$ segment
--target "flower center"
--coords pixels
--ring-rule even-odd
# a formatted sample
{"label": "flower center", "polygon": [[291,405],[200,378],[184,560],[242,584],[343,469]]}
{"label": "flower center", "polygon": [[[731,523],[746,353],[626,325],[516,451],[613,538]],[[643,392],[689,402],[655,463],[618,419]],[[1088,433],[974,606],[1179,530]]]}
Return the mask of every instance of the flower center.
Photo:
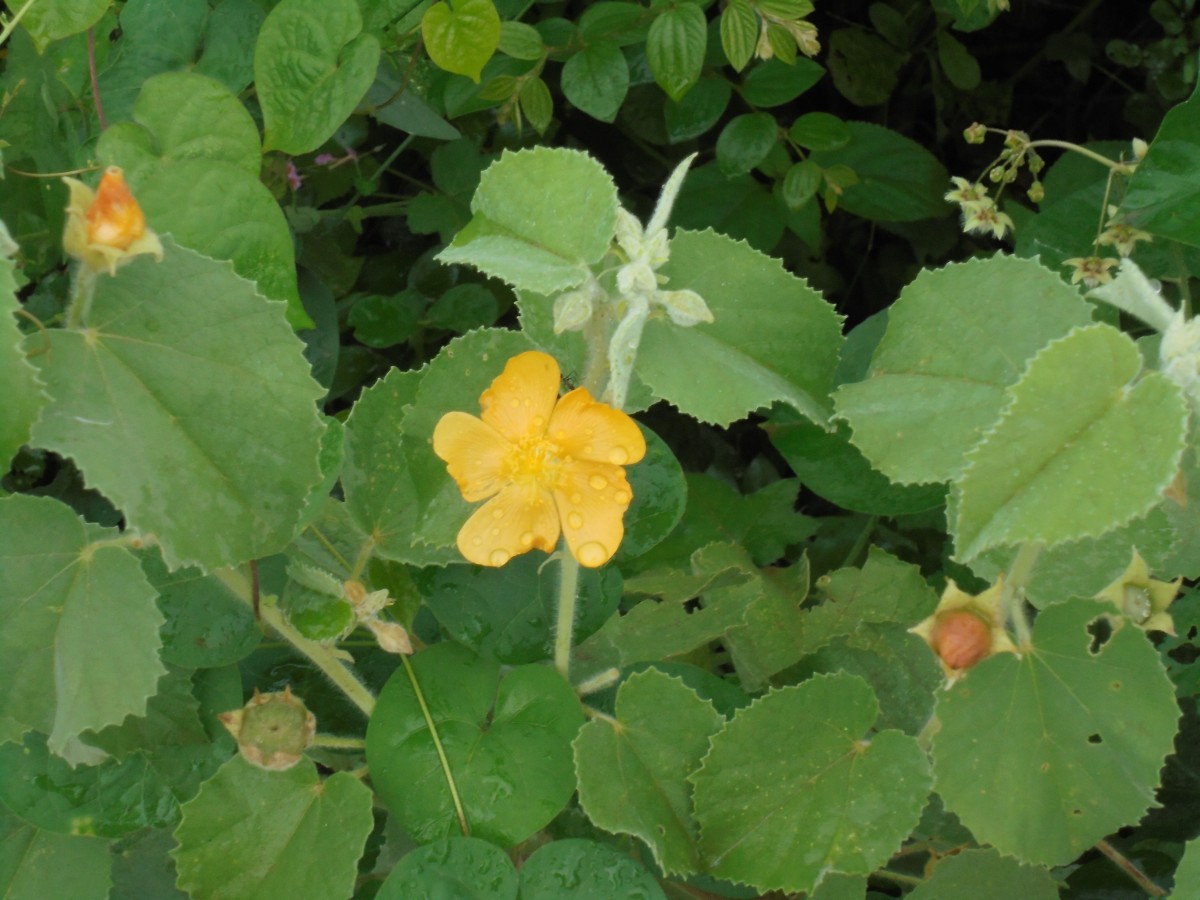
{"label": "flower center", "polygon": [[567,457],[562,456],[559,445],[541,435],[523,438],[516,442],[508,460],[509,473],[512,481],[541,489],[552,489],[559,484],[562,477],[564,464],[571,460]]}

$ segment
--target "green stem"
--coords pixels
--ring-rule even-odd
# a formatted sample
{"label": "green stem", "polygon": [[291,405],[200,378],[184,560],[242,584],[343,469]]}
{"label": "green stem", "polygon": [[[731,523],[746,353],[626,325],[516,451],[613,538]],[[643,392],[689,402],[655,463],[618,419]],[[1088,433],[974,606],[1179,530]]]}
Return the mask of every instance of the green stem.
{"label": "green stem", "polygon": [[432,738],[455,809],[461,831],[464,836],[470,836],[470,829],[451,768],[435,724],[412,666],[407,656],[401,655],[401,660]]}
{"label": "green stem", "polygon": [[1001,593],[1000,606],[1005,620],[1011,623],[1016,633],[1018,647],[1023,652],[1032,647],[1030,628],[1024,609],[1024,594],[1042,547],[1040,543],[1028,542],[1021,545],[1006,574]]}
{"label": "green stem", "polygon": [[560,553],[560,577],[555,634],[554,655],[555,666],[565,680],[569,678],[570,657],[572,648],[573,630],[576,608],[579,568],[579,563],[566,547],[565,542]]}
{"label": "green stem", "polygon": [[3,28],[0,32],[0,45],[4,44],[15,29],[20,20],[24,15],[37,0],[27,0],[23,7],[19,10],[9,19],[3,22]]}
{"label": "green stem", "polygon": [[1029,143],[1026,147],[1033,149],[1044,147],[1052,147],[1074,151],[1105,166],[1109,169],[1123,171],[1127,170],[1128,164],[1112,160],[1100,154],[1079,145],[1070,142],[1053,139],[1039,139]]}
{"label": "green stem", "polygon": [[336,736],[337,735],[317,734],[314,739],[314,746],[330,749],[350,749],[359,750],[366,748],[365,738]]}
{"label": "green stem", "polygon": [[[271,603],[262,603],[259,610],[261,619],[316,666],[369,718],[375,706],[375,697],[369,690],[335,655],[330,647],[306,638],[289,623],[281,611]],[[224,569],[213,572],[233,593],[250,605],[252,601],[250,584],[242,572],[231,569]]]}
{"label": "green stem", "polygon": [[66,320],[66,328],[71,329],[77,329],[85,325],[88,317],[94,296],[97,274],[81,262],[77,267],[72,292],[67,311]]}

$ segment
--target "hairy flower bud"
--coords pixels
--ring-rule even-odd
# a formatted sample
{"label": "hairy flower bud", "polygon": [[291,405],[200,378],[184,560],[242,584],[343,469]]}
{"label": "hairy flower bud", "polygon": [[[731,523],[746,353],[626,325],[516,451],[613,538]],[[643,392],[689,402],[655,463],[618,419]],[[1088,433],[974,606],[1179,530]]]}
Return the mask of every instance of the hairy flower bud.
{"label": "hairy flower bud", "polygon": [[151,254],[161,261],[163,254],[162,246],[155,232],[147,228],[144,214],[125,181],[122,169],[111,165],[105,172],[96,191],[74,178],[63,178],[70,191],[63,241],[64,250],[95,272],[106,271],[114,275],[117,267],[142,254]]}

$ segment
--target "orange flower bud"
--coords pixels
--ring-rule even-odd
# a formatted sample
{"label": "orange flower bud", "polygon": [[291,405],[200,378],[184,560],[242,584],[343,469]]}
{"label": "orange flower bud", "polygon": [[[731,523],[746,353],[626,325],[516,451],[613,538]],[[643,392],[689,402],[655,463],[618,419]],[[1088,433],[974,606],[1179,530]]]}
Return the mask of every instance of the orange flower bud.
{"label": "orange flower bud", "polygon": [[967,609],[960,608],[939,614],[934,623],[931,636],[931,645],[937,655],[948,668],[959,671],[968,669],[990,654],[992,643],[991,625],[978,615]]}
{"label": "orange flower bud", "polygon": [[119,167],[111,166],[106,169],[98,187],[95,198],[85,213],[88,241],[92,244],[99,244],[124,250],[145,233],[145,217],[124,179],[123,172]]}
{"label": "orange flower bud", "polygon": [[149,254],[161,261],[164,250],[156,233],[147,227],[145,216],[125,181],[122,170],[111,165],[105,172],[96,191],[77,179],[63,178],[70,192],[63,242],[64,250],[93,272],[105,271],[114,275],[117,267],[140,255]]}

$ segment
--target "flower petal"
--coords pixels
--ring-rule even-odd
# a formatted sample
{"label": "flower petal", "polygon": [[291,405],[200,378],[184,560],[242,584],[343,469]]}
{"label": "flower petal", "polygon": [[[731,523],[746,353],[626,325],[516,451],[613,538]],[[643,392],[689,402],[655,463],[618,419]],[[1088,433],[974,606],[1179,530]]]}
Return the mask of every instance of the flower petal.
{"label": "flower petal", "polygon": [[492,427],[479,419],[464,412],[452,411],[442,416],[434,430],[433,447],[435,454],[447,463],[447,470],[457,483],[465,499],[470,502],[486,499],[500,492],[509,482],[507,461],[514,449],[514,445]]}
{"label": "flower petal", "polygon": [[538,351],[528,351],[510,359],[502,372],[480,396],[481,419],[511,441],[516,441],[531,435],[543,435],[558,396],[560,381],[559,366],[553,357]]}
{"label": "flower petal", "polygon": [[610,559],[619,547],[624,534],[623,517],[633,496],[621,466],[582,461],[566,466],[561,483],[554,491],[554,497],[569,549],[582,566],[593,568],[602,565]]}
{"label": "flower petal", "polygon": [[562,397],[551,416],[547,435],[558,447],[562,455],[575,459],[621,466],[638,462],[644,457],[646,449],[645,440],[636,423],[626,414],[605,403],[596,401],[586,389],[578,388]]}
{"label": "flower petal", "polygon": [[496,567],[504,565],[513,557],[535,548],[550,552],[557,544],[560,532],[559,518],[553,499],[548,492],[511,484],[477,510],[458,532],[457,545],[464,558],[479,565]]}

